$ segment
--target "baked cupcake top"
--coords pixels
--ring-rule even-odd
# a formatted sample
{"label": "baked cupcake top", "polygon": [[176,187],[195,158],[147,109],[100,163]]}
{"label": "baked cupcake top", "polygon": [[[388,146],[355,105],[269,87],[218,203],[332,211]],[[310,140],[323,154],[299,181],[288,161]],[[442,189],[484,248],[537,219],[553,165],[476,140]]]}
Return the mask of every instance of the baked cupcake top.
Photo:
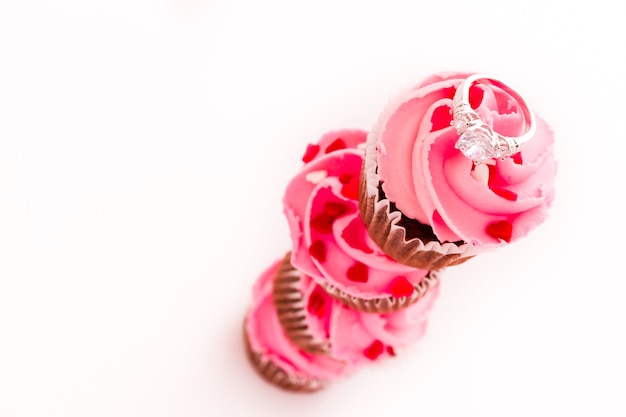
{"label": "baked cupcake top", "polygon": [[[375,141],[377,150],[377,172],[384,194],[404,216],[431,227],[434,235],[440,242],[466,242],[485,249],[497,247],[520,238],[545,220],[555,192],[554,181],[556,166],[553,153],[553,132],[543,119],[536,117],[537,128],[534,137],[524,149],[512,157],[501,160],[491,159],[477,166],[454,147],[459,135],[452,126],[452,100],[457,88],[468,74],[448,73],[432,76],[391,102],[385,109],[369,140]],[[501,135],[519,136],[524,128],[524,118],[517,103],[509,94],[495,86],[484,84],[476,84],[471,87],[470,103],[477,113]]]}
{"label": "baked cupcake top", "polygon": [[329,284],[344,292],[363,299],[374,299],[382,297],[404,297],[413,294],[414,286],[423,280],[428,271],[402,265],[385,255],[371,239],[359,215],[358,202],[360,173],[363,161],[363,147],[367,134],[357,130],[342,130],[325,134],[317,144],[310,144],[303,158],[305,165],[288,185],[284,198],[284,210],[287,217],[293,243],[292,256],[292,265],[323,284]]}

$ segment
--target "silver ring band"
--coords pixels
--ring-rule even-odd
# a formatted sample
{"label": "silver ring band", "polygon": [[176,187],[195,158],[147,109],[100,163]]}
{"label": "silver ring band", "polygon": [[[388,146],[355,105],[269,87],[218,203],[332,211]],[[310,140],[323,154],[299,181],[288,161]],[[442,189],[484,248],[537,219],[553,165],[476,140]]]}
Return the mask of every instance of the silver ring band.
{"label": "silver ring band", "polygon": [[[453,119],[452,124],[460,136],[455,145],[464,155],[478,164],[492,158],[505,158],[514,155],[527,145],[534,135],[536,127],[535,117],[533,112],[523,98],[514,90],[501,81],[493,77],[482,74],[475,74],[468,77],[458,86],[453,99]],[[510,137],[501,135],[494,131],[492,127],[483,121],[478,114],[471,106],[469,97],[470,87],[478,82],[493,85],[510,95],[518,104],[524,118],[525,128],[523,134],[517,137]]]}

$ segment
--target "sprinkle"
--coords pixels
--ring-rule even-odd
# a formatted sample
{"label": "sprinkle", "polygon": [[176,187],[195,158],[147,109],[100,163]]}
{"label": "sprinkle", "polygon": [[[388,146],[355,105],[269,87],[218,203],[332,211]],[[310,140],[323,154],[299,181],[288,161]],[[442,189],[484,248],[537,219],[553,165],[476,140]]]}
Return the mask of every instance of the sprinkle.
{"label": "sprinkle", "polygon": [[392,296],[396,298],[407,297],[413,294],[414,290],[414,286],[410,283],[406,277],[402,276],[398,276],[392,280],[390,284],[388,289]]}
{"label": "sprinkle", "polygon": [[338,138],[334,141],[326,148],[325,153],[327,154],[337,150],[346,149],[346,145],[342,138]]}
{"label": "sprinkle", "polygon": [[444,105],[436,108],[433,112],[431,119],[432,126],[431,131],[439,130],[451,126],[452,117],[451,110],[449,106]]}
{"label": "sprinkle", "polygon": [[480,105],[483,99],[484,94],[484,90],[476,85],[477,84],[475,84],[470,87],[469,96],[469,100],[470,106],[474,109],[478,108]]}
{"label": "sprinkle", "polygon": [[390,356],[394,356],[395,358],[396,354],[395,351],[392,346],[387,346],[387,352]]}
{"label": "sprinkle", "polygon": [[449,87],[441,90],[441,91],[445,98],[446,97],[450,99],[453,99],[457,89],[456,87]]}
{"label": "sprinkle", "polygon": [[487,165],[488,169],[489,169],[488,184],[491,184],[494,180],[496,176],[497,172],[496,167],[495,165]]}
{"label": "sprinkle", "polygon": [[334,221],[334,218],[330,216],[325,212],[324,212],[319,215],[311,220],[311,227],[319,232],[324,234],[332,232],[332,225]]}
{"label": "sprinkle", "polygon": [[352,180],[353,176],[354,175],[346,174],[340,174],[338,178],[341,184],[347,184]]}
{"label": "sprinkle", "polygon": [[308,172],[310,173],[306,174],[305,179],[309,182],[313,184],[317,184],[327,177],[328,173],[326,170],[317,170],[319,171]]}
{"label": "sprinkle", "polygon": [[348,183],[343,186],[341,190],[341,194],[346,198],[354,200],[358,200],[359,196],[359,177],[353,177]]}
{"label": "sprinkle", "polygon": [[310,295],[307,306],[307,311],[311,314],[319,318],[325,317],[326,313],[326,303],[324,290],[321,287],[317,286]]}
{"label": "sprinkle", "polygon": [[359,216],[355,216],[342,231],[341,236],[343,239],[350,247],[368,254],[374,253],[374,250],[371,248],[372,244],[367,231],[364,226],[363,222]]}
{"label": "sprinkle", "polygon": [[368,267],[362,263],[357,261],[356,263],[347,270],[347,277],[350,281],[357,282],[366,283],[368,280]]}
{"label": "sprinkle", "polygon": [[495,238],[503,240],[507,242],[510,242],[512,234],[512,224],[508,221],[504,220],[489,224],[486,228],[486,233]]}
{"label": "sprinkle", "polygon": [[349,208],[344,205],[340,203],[328,202],[326,202],[324,207],[324,211],[330,216],[334,218],[336,218],[343,215],[349,211]]}
{"label": "sprinkle", "polygon": [[496,188],[491,188],[491,190],[497,195],[507,200],[512,201],[516,201],[518,197],[516,193],[512,191],[502,188]]}
{"label": "sprinkle", "polygon": [[519,152],[512,156],[512,158],[515,164],[519,164],[519,165],[523,164],[523,161],[521,152]]}
{"label": "sprinkle", "polygon": [[376,359],[382,354],[384,350],[384,346],[382,342],[378,340],[375,340],[372,344],[365,349],[363,353],[365,357],[366,357],[371,360],[375,360]]}
{"label": "sprinkle", "polygon": [[317,240],[313,242],[309,248],[309,254],[315,259],[319,262],[321,263],[325,262],[326,258],[326,248],[324,243],[320,240]]}
{"label": "sprinkle", "polygon": [[307,163],[314,159],[317,154],[318,154],[320,149],[319,145],[311,144],[309,144],[302,158],[303,163]]}

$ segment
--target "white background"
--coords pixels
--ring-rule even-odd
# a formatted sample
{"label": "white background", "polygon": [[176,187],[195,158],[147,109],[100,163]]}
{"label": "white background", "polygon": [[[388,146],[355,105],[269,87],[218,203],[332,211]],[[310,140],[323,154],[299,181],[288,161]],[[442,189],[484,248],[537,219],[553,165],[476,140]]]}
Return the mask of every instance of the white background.
{"label": "white background", "polygon": [[[624,238],[624,107],[626,67],[622,59],[626,34],[619,2],[493,1],[327,2],[171,0],[47,1],[7,1],[0,2],[0,416],[335,416],[436,416],[625,415],[626,376]],[[241,325],[257,275],[291,245],[280,198],[288,181],[298,171],[304,148],[326,131],[341,128],[369,129],[389,97],[433,72],[444,70],[479,71],[497,75],[522,93],[557,132],[558,194],[549,220],[526,239],[447,271],[426,338],[401,356],[369,368],[314,395],[289,394],[264,383],[246,362],[241,341]]]}

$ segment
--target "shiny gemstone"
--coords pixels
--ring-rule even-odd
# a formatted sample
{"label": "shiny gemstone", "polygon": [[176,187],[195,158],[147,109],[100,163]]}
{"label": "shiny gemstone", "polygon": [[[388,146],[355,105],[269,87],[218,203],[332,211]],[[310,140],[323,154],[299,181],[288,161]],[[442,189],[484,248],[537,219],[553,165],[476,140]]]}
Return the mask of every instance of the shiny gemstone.
{"label": "shiny gemstone", "polygon": [[458,133],[459,133],[463,132],[466,128],[467,127],[467,123],[465,121],[458,119],[456,119],[452,121],[451,124],[455,129]]}
{"label": "shiny gemstone", "polygon": [[496,154],[490,136],[485,132],[477,130],[467,130],[460,136],[455,145],[455,147],[461,151],[466,157],[472,160],[476,163],[480,163],[486,160],[493,158]]}

